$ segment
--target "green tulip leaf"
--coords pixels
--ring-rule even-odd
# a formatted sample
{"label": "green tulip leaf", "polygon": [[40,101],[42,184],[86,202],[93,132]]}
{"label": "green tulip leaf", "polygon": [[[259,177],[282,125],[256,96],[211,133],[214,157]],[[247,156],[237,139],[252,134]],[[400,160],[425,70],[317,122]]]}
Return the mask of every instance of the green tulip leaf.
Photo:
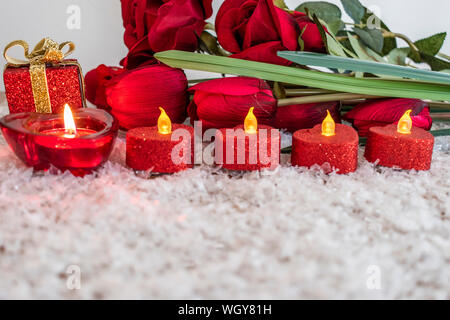
{"label": "green tulip leaf", "polygon": [[405,80],[359,79],[343,75],[327,73],[252,61],[181,51],[172,50],[155,53],[155,58],[168,65],[175,68],[179,68],[252,77],[273,81],[329,90],[333,91],[344,92],[376,96],[427,99],[439,101],[445,101],[450,100],[450,85],[426,82]]}

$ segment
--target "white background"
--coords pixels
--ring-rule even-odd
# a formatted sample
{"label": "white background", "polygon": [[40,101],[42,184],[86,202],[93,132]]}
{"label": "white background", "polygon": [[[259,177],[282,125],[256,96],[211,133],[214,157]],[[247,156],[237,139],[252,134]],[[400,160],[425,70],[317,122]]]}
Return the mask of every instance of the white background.
{"label": "white background", "polygon": [[[0,6],[0,47],[2,51],[6,44],[13,40],[20,39],[26,40],[32,46],[44,36],[48,36],[59,42],[70,40],[76,42],[77,48],[72,57],[78,58],[85,72],[102,63],[109,65],[118,65],[119,61],[126,55],[126,49],[123,43],[123,30],[120,4],[120,0],[2,0]],[[371,8],[380,16],[393,31],[406,34],[415,41],[439,32],[450,31],[450,24],[448,15],[450,11],[450,0],[442,0],[415,1],[410,0],[360,0],[363,4]],[[81,22],[80,29],[68,30],[67,21],[70,15],[66,12],[71,5],[77,5],[81,11]],[[285,0],[289,7],[293,9],[303,0]],[[447,40],[442,51],[450,55],[450,40]],[[219,0],[213,0],[215,14],[223,1]],[[331,2],[341,5],[339,0],[330,0]],[[18,50],[14,54],[18,56],[24,54]],[[0,90],[3,90],[3,81],[1,81]],[[190,77],[200,75],[191,73]],[[346,15],[346,21],[351,21]],[[400,40],[399,45],[403,45]]]}

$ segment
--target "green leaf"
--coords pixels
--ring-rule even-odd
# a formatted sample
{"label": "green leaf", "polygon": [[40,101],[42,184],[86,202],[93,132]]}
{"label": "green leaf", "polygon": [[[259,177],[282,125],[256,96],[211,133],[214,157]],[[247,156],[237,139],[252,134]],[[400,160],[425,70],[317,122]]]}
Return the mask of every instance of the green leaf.
{"label": "green leaf", "polygon": [[329,26],[331,30],[329,30],[335,34],[343,27],[342,16],[341,10],[335,5],[327,2],[321,1],[315,2],[305,2],[303,3],[295,9],[296,11],[305,12],[309,11],[310,14],[316,14],[318,18],[326,22]]}
{"label": "green leaf", "polygon": [[217,40],[217,38],[208,32],[207,31],[203,31],[199,39],[199,48],[204,52],[206,52],[212,55],[226,56],[228,55],[220,46]]}
{"label": "green leaf", "polygon": [[277,99],[282,99],[286,98],[286,92],[284,86],[279,82],[274,82],[273,91],[274,94]]}
{"label": "green leaf", "polygon": [[281,9],[285,10],[289,10],[288,6],[285,4],[284,0],[273,0],[275,6]]}
{"label": "green leaf", "polygon": [[386,63],[386,60],[376,52],[369,48],[366,48],[367,52],[375,61],[379,62]]}
{"label": "green leaf", "polygon": [[367,27],[363,29],[355,27],[354,32],[361,38],[362,42],[372,49],[376,52],[381,53],[383,48],[384,43],[384,39],[381,30],[377,29],[368,29]]}
{"label": "green leaf", "polygon": [[446,37],[446,32],[437,34],[427,38],[414,42],[414,43],[419,50],[419,53],[412,51],[414,50],[409,50],[408,57],[412,59],[414,62],[419,63],[424,62],[429,63],[425,59],[423,55],[426,55],[427,60],[432,62],[434,65],[434,59],[429,58],[428,56],[434,56],[438,54],[443,44]]}
{"label": "green leaf", "polygon": [[425,54],[427,53],[420,53],[422,61],[425,62],[430,65],[431,69],[434,71],[439,71],[447,69],[450,69],[450,62],[440,59],[431,55]]}
{"label": "green leaf", "polygon": [[[374,23],[376,25],[378,21],[379,23],[381,28],[390,31],[390,30],[386,24],[373,13],[369,10],[366,7],[366,12],[362,20],[362,23],[366,24],[370,23]],[[381,55],[385,56],[390,53],[393,49],[397,48],[397,42],[396,38],[394,38],[386,37],[385,39],[384,37],[383,49],[381,53]]]}
{"label": "green leaf", "polygon": [[433,71],[440,71],[446,69],[450,69],[450,62],[439,58],[434,56],[438,54],[441,49],[446,37],[446,32],[440,33],[424,39],[419,40],[414,43],[420,51],[416,53],[409,48],[400,48],[400,50],[404,50],[407,54],[414,62],[419,63],[426,63],[430,66]]}
{"label": "green leaf", "polygon": [[[325,22],[321,20],[320,21],[316,14],[312,14],[312,19],[318,28],[321,35],[322,39],[325,44],[326,49],[329,54],[337,56],[345,57],[349,56],[355,58],[357,57],[349,50],[342,45],[336,38],[333,33],[329,32],[325,32],[324,27],[330,30],[329,26]],[[309,13],[308,9],[305,10]]]}
{"label": "green leaf", "polygon": [[408,54],[408,50],[406,50],[403,48],[396,48],[392,50],[391,51],[387,57],[389,63],[398,65],[405,66],[406,64],[406,59]]}
{"label": "green leaf", "polygon": [[357,24],[361,23],[366,11],[366,8],[361,4],[359,0],[341,0],[343,6],[348,15],[352,18],[355,23]]}
{"label": "green leaf", "polygon": [[300,51],[304,51],[305,45],[305,43],[303,39],[302,38],[302,37],[308,26],[309,25],[306,25],[301,32],[299,36],[298,41],[300,47]]}
{"label": "green leaf", "polygon": [[443,33],[436,34],[430,37],[416,41],[415,44],[419,50],[419,51],[428,55],[434,56],[437,55],[442,47],[446,37],[447,33],[443,31]]}
{"label": "green leaf", "polygon": [[356,39],[353,35],[348,32],[347,31],[347,35],[349,39],[351,45],[354,51],[357,55],[359,59],[370,61],[371,61],[375,60],[373,58],[369,56],[367,52],[363,46],[362,42]]}
{"label": "green leaf", "polygon": [[344,22],[341,20],[334,20],[336,21],[329,22],[328,25],[328,30],[334,34],[335,34],[340,30],[344,28],[345,26]]}
{"label": "green leaf", "polygon": [[271,64],[225,57],[215,56],[175,50],[159,52],[154,55],[160,61],[172,67],[204,71],[216,73],[221,73],[252,77],[268,80],[335,91],[377,96],[428,99],[439,101],[446,101],[450,100],[450,85],[439,84],[414,81],[371,79],[358,79],[342,75],[306,70],[298,68],[288,67]]}

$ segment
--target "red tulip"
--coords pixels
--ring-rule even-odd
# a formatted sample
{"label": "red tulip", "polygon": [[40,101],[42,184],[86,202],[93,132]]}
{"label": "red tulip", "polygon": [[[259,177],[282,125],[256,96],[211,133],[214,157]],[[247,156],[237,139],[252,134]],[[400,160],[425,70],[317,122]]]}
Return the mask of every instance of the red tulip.
{"label": "red tulip", "polygon": [[422,128],[426,130],[430,130],[432,125],[432,121],[427,103],[421,100],[413,99],[375,99],[358,105],[349,112],[345,114],[344,119],[352,123],[354,127],[358,130],[360,136],[367,136],[369,129],[374,126],[385,126],[393,123],[397,123],[403,114],[410,109],[412,110],[411,116],[414,126]]}
{"label": "red tulip", "polygon": [[219,42],[223,48],[233,53],[232,57],[263,62],[285,65],[292,64],[288,61],[277,56],[277,51],[288,50],[292,51],[300,49],[299,42],[299,37],[303,29],[304,31],[302,38],[305,44],[305,50],[322,51],[324,47],[317,27],[304,13],[296,12],[289,12],[281,9],[275,6],[272,0],[225,0],[220,8],[216,18],[216,29]]}
{"label": "red tulip", "polygon": [[243,77],[232,77],[212,80],[197,84],[188,90],[195,92],[193,100],[188,108],[188,113],[191,118],[191,122],[197,120],[201,120],[203,129],[214,128],[230,128],[243,123],[250,107],[255,107],[254,113],[257,118],[259,123],[264,124],[273,125],[274,116],[276,109],[276,100],[274,97],[269,85],[264,81],[259,79]]}
{"label": "red tulip", "polygon": [[135,68],[144,64],[149,64],[155,52],[173,49],[189,51],[195,51],[198,47],[198,36],[200,36],[205,26],[205,20],[212,15],[212,0],[122,0],[122,11],[123,23],[125,28],[124,41],[129,50],[128,56],[122,61],[122,65],[128,69]]}
{"label": "red tulip", "polygon": [[320,123],[324,120],[327,114],[328,109],[336,123],[341,123],[340,110],[340,104],[337,102],[328,102],[326,103],[318,103],[294,105],[278,107],[275,119],[275,127],[281,129],[286,129],[292,133],[300,129],[304,129],[311,128]]}
{"label": "red tulip", "polygon": [[110,83],[113,78],[124,72],[124,69],[116,67],[109,67],[103,64],[92,70],[85,75],[86,95],[87,100],[95,105],[99,108],[109,110],[109,107],[106,100],[106,86]]}
{"label": "red tulip", "polygon": [[111,108],[111,113],[118,118],[121,127],[127,129],[146,126],[155,126],[160,113],[159,107],[163,107],[171,119],[175,123],[182,123],[186,118],[186,108],[188,101],[186,76],[182,70],[168,67],[164,65],[157,64],[126,71],[114,78],[106,87],[106,95],[108,104]]}

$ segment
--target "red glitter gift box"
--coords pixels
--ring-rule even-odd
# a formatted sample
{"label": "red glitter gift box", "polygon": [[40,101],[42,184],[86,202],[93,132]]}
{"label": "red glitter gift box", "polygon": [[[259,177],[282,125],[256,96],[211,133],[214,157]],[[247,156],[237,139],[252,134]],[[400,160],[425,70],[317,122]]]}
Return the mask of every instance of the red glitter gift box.
{"label": "red glitter gift box", "polygon": [[[61,113],[66,103],[73,109],[85,107],[84,82],[81,68],[76,59],[64,59],[64,57],[71,53],[74,49],[73,43],[69,42],[59,45],[55,42],[47,38],[39,42],[32,52],[28,54],[28,44],[23,41],[15,41],[9,44],[6,48],[4,54],[7,64],[3,76],[6,94],[10,113],[28,112],[51,113]],[[7,55],[8,49],[14,46],[23,46],[26,60],[21,60],[13,58]],[[69,44],[69,51],[63,54],[62,49]]]}

